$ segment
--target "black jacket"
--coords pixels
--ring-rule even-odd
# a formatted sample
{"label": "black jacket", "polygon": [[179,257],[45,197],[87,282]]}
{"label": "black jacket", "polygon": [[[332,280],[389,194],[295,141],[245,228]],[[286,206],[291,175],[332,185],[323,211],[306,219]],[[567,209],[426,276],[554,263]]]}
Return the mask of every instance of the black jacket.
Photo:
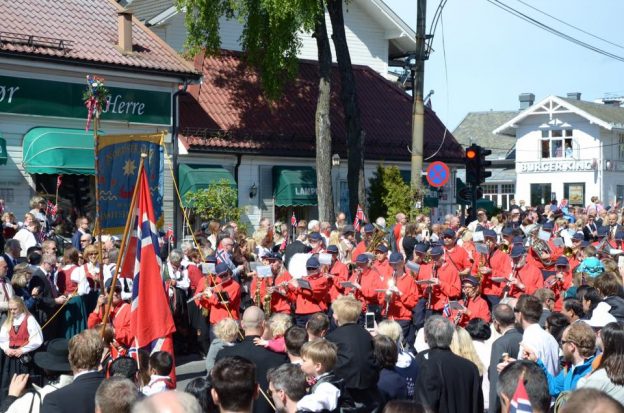
{"label": "black jacket", "polygon": [[373,340],[370,334],[361,326],[357,324],[347,324],[337,328],[327,335],[326,339],[336,344],[338,348],[338,358],[333,371],[336,375],[344,380],[348,389],[357,389],[362,390],[376,387],[379,375],[379,371],[375,363],[374,356]]}
{"label": "black jacket", "polygon": [[[269,369],[278,367],[283,364],[288,362],[287,356],[283,354],[273,352],[263,347],[254,345],[253,339],[260,336],[246,336],[242,342],[230,347],[226,347],[219,351],[216,357],[216,361],[226,357],[240,356],[254,363],[256,367],[256,379],[263,392],[268,396],[268,388],[267,373]],[[258,398],[254,403],[253,410],[254,413],[274,413],[272,408],[261,393]]]}
{"label": "black jacket", "polygon": [[512,328],[504,333],[504,334],[493,342],[491,350],[490,364],[488,372],[488,376],[490,384],[489,405],[489,411],[496,412],[499,410],[495,409],[496,404],[500,405],[497,394],[496,389],[498,374],[496,367],[501,360],[503,353],[507,353],[512,358],[516,359],[519,352],[519,344],[522,340],[522,335],[516,328]]}
{"label": "black jacket", "polygon": [[466,359],[456,355],[448,349],[440,349],[436,348],[418,354],[416,359],[419,365],[420,371],[415,386],[415,400],[421,403],[433,411],[449,413],[483,413],[484,403],[479,372],[475,364]]}
{"label": "black jacket", "polygon": [[618,296],[609,296],[604,299],[605,302],[611,306],[609,313],[614,316],[619,323],[624,323],[624,299]]}
{"label": "black jacket", "polygon": [[73,382],[63,387],[48,394],[44,399],[41,413],[93,413],[95,410],[95,394],[104,377],[100,372],[89,372],[76,377]]}

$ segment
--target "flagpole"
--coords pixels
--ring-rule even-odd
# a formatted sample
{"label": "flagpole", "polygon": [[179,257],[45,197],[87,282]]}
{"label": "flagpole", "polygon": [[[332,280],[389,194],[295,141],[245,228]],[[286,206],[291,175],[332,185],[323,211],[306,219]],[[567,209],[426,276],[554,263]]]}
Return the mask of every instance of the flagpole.
{"label": "flagpole", "polygon": [[60,183],[59,184],[61,175],[58,175],[57,178],[56,190],[55,199],[55,204],[58,208],[58,198]]}
{"label": "flagpole", "polygon": [[95,177],[95,187],[96,209],[96,216],[95,223],[96,235],[98,246],[98,263],[100,271],[99,274],[100,289],[104,289],[103,272],[103,260],[102,231],[100,215],[99,179],[98,169],[99,171],[99,137],[98,133],[99,129],[99,113],[97,113],[93,120],[94,126],[94,137]]}
{"label": "flagpole", "polygon": [[[112,276],[111,287],[111,291],[113,290],[118,279],[118,276],[121,270],[121,266],[126,254],[126,245],[129,233],[132,226],[132,223],[136,216],[135,210],[138,192],[138,188],[140,187],[141,177],[144,167],[144,161],[147,157],[147,153],[141,153],[141,157],[138,169],[137,178],[134,189],[123,235],[121,239],[120,252],[117,258],[116,269]],[[102,319],[102,326],[100,334],[103,338],[106,325],[109,317],[112,304],[113,294],[109,291],[107,304],[105,308],[105,313]]]}

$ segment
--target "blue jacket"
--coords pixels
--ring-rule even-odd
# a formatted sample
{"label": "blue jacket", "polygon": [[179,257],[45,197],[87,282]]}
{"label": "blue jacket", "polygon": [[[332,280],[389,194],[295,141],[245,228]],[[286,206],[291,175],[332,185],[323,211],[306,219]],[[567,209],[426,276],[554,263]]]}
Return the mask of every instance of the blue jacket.
{"label": "blue jacket", "polygon": [[584,363],[578,366],[567,367],[561,370],[557,376],[550,374],[541,360],[538,360],[537,363],[542,369],[546,375],[548,382],[550,395],[555,398],[562,392],[575,390],[579,379],[586,376],[592,372],[592,363],[596,355],[593,355],[587,359],[586,359]]}

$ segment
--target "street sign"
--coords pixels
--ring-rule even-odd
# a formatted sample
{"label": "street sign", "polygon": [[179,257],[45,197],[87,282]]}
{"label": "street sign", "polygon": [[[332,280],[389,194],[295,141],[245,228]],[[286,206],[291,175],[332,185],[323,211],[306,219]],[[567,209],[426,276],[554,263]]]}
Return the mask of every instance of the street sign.
{"label": "street sign", "polygon": [[429,165],[426,171],[426,179],[430,186],[437,187],[441,187],[447,184],[450,176],[450,172],[449,167],[444,163],[439,161],[435,161]]}

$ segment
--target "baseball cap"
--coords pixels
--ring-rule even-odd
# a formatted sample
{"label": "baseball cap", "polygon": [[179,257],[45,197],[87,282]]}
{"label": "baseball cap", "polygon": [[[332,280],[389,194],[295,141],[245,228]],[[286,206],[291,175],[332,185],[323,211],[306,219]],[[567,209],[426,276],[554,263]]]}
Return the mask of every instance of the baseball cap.
{"label": "baseball cap", "polygon": [[516,258],[521,256],[525,254],[526,250],[525,249],[522,245],[514,245],[511,250],[510,255],[511,258]]}
{"label": "baseball cap", "polygon": [[320,263],[317,257],[315,256],[311,256],[306,262],[306,268],[309,269],[316,269],[320,268]]}
{"label": "baseball cap", "polygon": [[376,253],[377,252],[386,253],[388,252],[388,249],[386,245],[382,243],[375,248]]}
{"label": "baseball cap", "polygon": [[435,246],[431,248],[430,253],[431,256],[438,256],[443,255],[444,251],[442,247],[438,246]]}
{"label": "baseball cap", "polygon": [[392,252],[389,257],[389,262],[390,264],[394,264],[399,263],[404,261],[403,255],[401,253],[397,252]]}
{"label": "baseball cap", "polygon": [[364,232],[367,233],[373,233],[375,229],[373,225],[371,224],[366,224],[364,227]]}
{"label": "baseball cap", "polygon": [[335,254],[339,253],[339,250],[337,245],[330,245],[326,248],[326,252],[331,254]]}

